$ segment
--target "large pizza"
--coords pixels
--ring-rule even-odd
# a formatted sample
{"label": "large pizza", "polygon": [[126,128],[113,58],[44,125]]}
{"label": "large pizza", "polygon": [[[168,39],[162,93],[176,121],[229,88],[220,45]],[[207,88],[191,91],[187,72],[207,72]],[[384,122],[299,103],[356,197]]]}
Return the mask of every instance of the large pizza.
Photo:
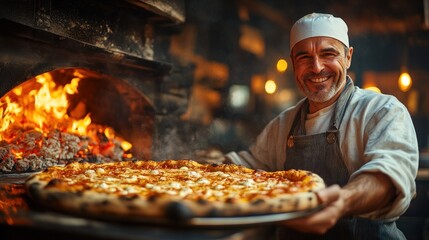
{"label": "large pizza", "polygon": [[242,166],[231,164],[203,164],[190,160],[166,160],[162,161],[129,161],[105,163],[98,164],[73,162],[64,166],[54,166],[32,176],[26,180],[25,185],[28,192],[32,199],[41,204],[52,209],[91,216],[106,216],[136,219],[140,218],[178,220],[184,220],[196,217],[217,217],[244,216],[264,214],[280,213],[313,209],[319,205],[318,199],[315,191],[325,187],[323,180],[316,174],[302,170],[290,170],[270,172],[250,169]]}

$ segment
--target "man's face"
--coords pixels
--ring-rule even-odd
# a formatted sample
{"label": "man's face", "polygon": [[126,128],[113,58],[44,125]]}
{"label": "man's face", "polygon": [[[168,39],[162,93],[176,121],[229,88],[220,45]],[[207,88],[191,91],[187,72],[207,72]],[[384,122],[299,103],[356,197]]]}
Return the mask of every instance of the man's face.
{"label": "man's face", "polygon": [[293,65],[295,74],[295,78],[299,87],[310,101],[317,103],[334,102],[339,95],[340,90],[345,86],[347,70],[351,63],[353,48],[349,48],[346,52],[344,45],[340,41],[327,37],[313,37],[299,42],[293,47],[291,55]]}

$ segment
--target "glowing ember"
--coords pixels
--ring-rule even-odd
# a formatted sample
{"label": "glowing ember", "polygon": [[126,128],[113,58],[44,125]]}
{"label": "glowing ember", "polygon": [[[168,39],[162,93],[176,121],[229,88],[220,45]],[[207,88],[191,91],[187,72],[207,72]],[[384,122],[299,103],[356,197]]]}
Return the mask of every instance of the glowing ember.
{"label": "glowing ember", "polygon": [[95,162],[119,161],[132,156],[127,151],[133,146],[117,136],[112,128],[91,123],[91,118],[89,113],[81,119],[72,119],[67,112],[69,107],[68,96],[78,93],[78,83],[84,76],[75,69],[72,80],[64,86],[56,84],[51,74],[47,73],[37,76],[31,86],[23,84],[17,87],[0,99],[0,171],[8,172],[13,171],[30,171],[43,169],[49,166],[73,161],[84,160]]}

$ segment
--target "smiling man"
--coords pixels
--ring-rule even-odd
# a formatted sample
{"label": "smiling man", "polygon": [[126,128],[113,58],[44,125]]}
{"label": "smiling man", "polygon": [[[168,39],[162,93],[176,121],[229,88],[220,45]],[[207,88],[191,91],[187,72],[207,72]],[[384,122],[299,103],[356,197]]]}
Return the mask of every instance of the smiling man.
{"label": "smiling man", "polygon": [[338,97],[346,82],[346,73],[347,69],[350,65],[353,48],[346,49],[345,51],[342,43],[332,38],[320,37],[316,37],[306,41],[302,41],[296,44],[292,53],[292,59],[297,82],[300,88],[311,102],[310,106],[316,109],[310,109],[310,112],[319,110],[332,104]]}
{"label": "smiling man", "polygon": [[324,179],[328,187],[318,192],[319,199],[324,208],[316,213],[300,219],[286,221],[279,226],[279,237],[287,239],[406,239],[401,231],[396,227],[395,220],[406,211],[415,193],[415,181],[418,165],[418,151],[416,135],[410,116],[405,106],[394,97],[361,89],[354,85],[347,72],[352,62],[353,48],[349,46],[348,29],[346,23],[341,19],[328,14],[313,13],[305,16],[297,21],[291,29],[290,41],[291,57],[297,85],[306,97],[294,106],[281,113],[269,123],[248,151],[234,152],[225,155],[228,162],[271,171],[296,168],[307,170],[317,173]]}

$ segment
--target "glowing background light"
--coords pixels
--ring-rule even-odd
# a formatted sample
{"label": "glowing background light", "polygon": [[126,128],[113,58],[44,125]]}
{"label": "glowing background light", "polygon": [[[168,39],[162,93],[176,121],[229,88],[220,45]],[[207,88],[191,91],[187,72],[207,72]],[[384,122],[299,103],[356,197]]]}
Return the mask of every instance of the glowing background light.
{"label": "glowing background light", "polygon": [[246,86],[238,85],[234,85],[230,87],[230,103],[232,107],[237,108],[242,108],[247,106],[249,101],[250,96],[249,92],[249,88]]}
{"label": "glowing background light", "polygon": [[285,72],[287,70],[288,64],[286,60],[284,59],[279,59],[277,63],[277,71],[281,72]]}
{"label": "glowing background light", "polygon": [[412,81],[411,76],[406,72],[402,72],[400,76],[398,82],[399,89],[404,92],[406,92],[410,89],[412,85]]}
{"label": "glowing background light", "polygon": [[369,86],[371,87],[366,87],[365,89],[373,91],[379,93],[381,93],[381,91],[378,87],[374,86]]}
{"label": "glowing background light", "polygon": [[276,81],[271,80],[267,80],[267,82],[265,84],[265,90],[268,94],[272,94],[276,91],[277,87],[276,83],[274,82]]}

